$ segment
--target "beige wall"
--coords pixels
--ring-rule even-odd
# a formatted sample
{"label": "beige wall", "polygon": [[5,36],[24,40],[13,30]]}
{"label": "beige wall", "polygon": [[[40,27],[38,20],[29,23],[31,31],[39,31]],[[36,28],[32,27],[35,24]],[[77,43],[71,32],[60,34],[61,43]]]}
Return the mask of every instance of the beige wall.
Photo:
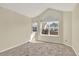
{"label": "beige wall", "polygon": [[[78,42],[79,42],[78,38],[79,39],[78,35],[79,35],[78,29],[79,30],[78,26],[79,24],[78,22],[79,16],[78,17],[79,13],[78,9],[79,11],[79,6],[77,6],[72,13],[70,12],[64,12],[56,10],[50,9],[47,10],[38,16],[32,19],[35,23],[35,21],[38,22],[38,33],[36,35],[36,40],[46,41],[49,42],[62,43],[66,44],[70,46],[72,45],[77,52],[79,53]],[[1,8],[0,9],[0,51],[4,50],[11,47],[15,46],[28,41],[30,39],[31,31],[31,19],[27,17],[16,13],[7,9]],[[39,25],[42,18],[42,17],[46,17],[44,16],[49,16],[54,17],[52,16],[59,18],[60,24],[60,37],[52,37],[44,36],[40,36],[40,30],[39,32],[40,26],[41,25]]]}
{"label": "beige wall", "polygon": [[0,51],[7,49],[12,47],[23,43],[26,42],[30,39],[31,29],[31,19],[30,19],[27,17],[16,13],[7,9],[1,8],[0,6]]}
{"label": "beige wall", "polygon": [[72,45],[72,12],[63,12],[63,43],[70,46]]}
{"label": "beige wall", "polygon": [[[56,10],[52,9],[47,9],[47,10],[43,12],[43,13],[38,16],[34,18],[33,17],[33,21],[37,21],[38,23],[38,29],[37,38],[38,36],[37,40],[45,41],[46,42],[50,42],[59,43],[63,43],[63,24],[62,26],[63,21],[63,17],[61,16],[63,16],[61,11]],[[41,36],[40,33],[40,22],[42,21],[43,17],[49,17],[47,16],[52,17],[58,18],[58,20],[60,23],[60,31],[59,32],[60,36],[59,37],[47,36]],[[49,21],[48,19],[47,21]]]}
{"label": "beige wall", "polygon": [[79,54],[79,4],[77,4],[77,5],[73,11],[72,14],[72,45],[75,50],[78,56]]}
{"label": "beige wall", "polygon": [[[48,9],[50,10],[46,10],[46,11],[35,18],[33,20],[34,23],[35,21],[38,22],[38,26],[40,26],[40,22],[41,18],[46,16],[50,16],[50,15],[55,17],[59,17],[60,24],[60,26],[61,24],[60,29],[62,29],[60,32],[60,36],[61,34],[60,39],[58,37],[44,36],[40,36],[40,32],[39,28],[40,29],[39,27],[38,30],[39,33],[35,34],[39,36],[36,36],[36,39],[39,40],[49,42],[59,43],[63,43],[67,45],[72,46],[72,12],[63,12],[51,9],[52,10]],[[63,27],[62,28],[62,26],[63,26]],[[38,37],[39,38],[37,38],[37,37]]]}

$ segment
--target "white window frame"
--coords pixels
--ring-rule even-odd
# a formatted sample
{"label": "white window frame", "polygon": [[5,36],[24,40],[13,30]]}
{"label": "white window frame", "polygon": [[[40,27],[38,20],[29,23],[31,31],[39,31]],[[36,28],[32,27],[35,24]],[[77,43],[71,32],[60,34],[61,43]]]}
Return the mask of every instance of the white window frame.
{"label": "white window frame", "polygon": [[[40,35],[43,36],[50,36],[59,37],[59,23],[58,26],[58,35],[50,35],[50,28],[49,26],[48,33],[49,34],[42,34],[42,24],[47,22],[40,22]],[[49,20],[48,22],[50,22]],[[53,22],[52,20],[51,22]]]}

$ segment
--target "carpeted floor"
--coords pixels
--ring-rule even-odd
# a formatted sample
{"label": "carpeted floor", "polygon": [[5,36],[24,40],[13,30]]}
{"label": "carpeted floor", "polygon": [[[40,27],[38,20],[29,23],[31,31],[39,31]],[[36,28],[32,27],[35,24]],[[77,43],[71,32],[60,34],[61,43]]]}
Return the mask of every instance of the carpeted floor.
{"label": "carpeted floor", "polygon": [[5,51],[1,53],[0,52],[0,56],[76,56],[76,55],[73,49],[70,47],[63,44],[49,43],[28,43],[30,42],[26,43],[22,45],[9,50]]}

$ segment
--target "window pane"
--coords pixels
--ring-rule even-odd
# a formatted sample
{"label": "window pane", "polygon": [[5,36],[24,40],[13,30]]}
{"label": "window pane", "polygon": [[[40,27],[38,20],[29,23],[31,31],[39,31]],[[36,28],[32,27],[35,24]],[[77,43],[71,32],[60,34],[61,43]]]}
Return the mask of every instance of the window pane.
{"label": "window pane", "polygon": [[32,23],[32,30],[33,32],[37,32],[37,23],[35,22],[36,23]]}
{"label": "window pane", "polygon": [[45,35],[50,35],[48,36],[53,35],[58,35],[59,29],[59,22],[57,21],[54,21],[50,22],[42,22],[41,29],[41,33]]}
{"label": "window pane", "polygon": [[58,35],[58,29],[54,28],[56,29],[53,28],[50,28],[50,35]]}
{"label": "window pane", "polygon": [[48,31],[49,27],[47,23],[42,23],[42,34],[48,34]]}
{"label": "window pane", "polygon": [[58,30],[59,26],[58,25],[58,21],[53,21],[50,25],[50,35],[58,35]]}

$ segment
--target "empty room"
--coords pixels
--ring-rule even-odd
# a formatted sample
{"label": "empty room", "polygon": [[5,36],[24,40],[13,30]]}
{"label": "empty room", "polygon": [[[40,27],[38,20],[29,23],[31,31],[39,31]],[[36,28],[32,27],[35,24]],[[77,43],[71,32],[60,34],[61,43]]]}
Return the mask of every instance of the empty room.
{"label": "empty room", "polygon": [[78,47],[79,43],[79,4],[77,3],[0,3],[0,56],[79,56],[79,45]]}

